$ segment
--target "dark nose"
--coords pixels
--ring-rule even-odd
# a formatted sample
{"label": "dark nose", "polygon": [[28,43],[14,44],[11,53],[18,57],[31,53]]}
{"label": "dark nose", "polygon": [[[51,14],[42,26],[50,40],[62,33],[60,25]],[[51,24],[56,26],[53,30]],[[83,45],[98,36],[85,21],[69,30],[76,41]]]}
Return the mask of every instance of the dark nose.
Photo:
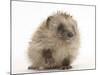
{"label": "dark nose", "polygon": [[73,33],[71,32],[70,32],[66,35],[69,37],[73,37]]}

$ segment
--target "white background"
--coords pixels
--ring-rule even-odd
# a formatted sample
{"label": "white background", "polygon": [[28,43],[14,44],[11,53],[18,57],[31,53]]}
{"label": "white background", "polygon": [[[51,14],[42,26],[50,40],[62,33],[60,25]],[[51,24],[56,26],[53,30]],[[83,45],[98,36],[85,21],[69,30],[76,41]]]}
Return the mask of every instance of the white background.
{"label": "white background", "polygon": [[[95,0],[24,0],[24,1],[42,1],[42,2],[62,2],[62,3],[73,3],[73,4],[96,4],[96,1]],[[16,0],[17,2],[18,0]],[[23,1],[23,0],[22,1]]]}
{"label": "white background", "polygon": [[30,40],[34,31],[36,30],[40,23],[50,15],[53,13],[57,12],[58,10],[66,12],[71,14],[78,22],[79,30],[80,30],[81,40],[81,44],[79,52],[79,55],[77,59],[73,64],[73,70],[91,69],[94,69],[95,67],[95,9],[92,5],[92,7],[88,6],[81,6],[71,5],[53,4],[38,3],[30,2],[14,2],[16,1],[12,2],[12,58],[13,56],[12,63],[12,69],[13,73],[24,73],[31,72],[27,70],[27,68],[30,64],[28,63],[27,54],[28,43]]}
{"label": "white background", "polygon": [[[10,37],[9,39],[10,34],[9,36],[10,32],[9,33],[10,29],[9,25],[10,21],[9,23],[10,15],[9,17],[10,12],[9,1],[5,0],[2,0],[0,3],[0,10],[1,8],[0,15],[0,21],[1,19],[0,23],[0,27],[1,25],[0,30],[0,35],[1,33],[0,42],[0,46],[1,44],[0,49],[0,60],[1,58],[0,65],[0,75],[7,75],[7,73],[9,70],[9,60],[10,62],[9,58],[10,54],[9,56],[9,47],[10,49],[9,45],[10,41],[9,42]],[[84,75],[85,74],[89,75],[93,75],[97,74],[98,75],[100,68],[99,69],[100,65],[99,63],[100,63],[99,59],[100,57],[99,45],[100,43],[99,44],[100,39],[99,41],[100,35],[99,37],[99,32],[100,28],[99,30],[100,25],[99,27],[100,21],[99,22],[100,17],[99,19],[100,14],[99,16],[100,11],[98,9],[100,9],[99,6],[99,1],[95,1],[97,6],[97,66],[97,70],[83,71],[78,71],[68,72],[64,73],[66,72],[61,73],[63,72],[57,73],[56,74],[60,75],[64,74],[63,75],[69,74],[70,75],[81,75],[79,74]],[[49,74],[54,75],[55,75],[55,73],[48,73],[48,75],[51,75]],[[88,1],[84,0],[82,1],[86,3],[86,1],[89,5]],[[77,2],[82,4],[84,4],[80,1]],[[93,3],[93,0],[90,1]],[[46,73],[42,73],[43,75]]]}

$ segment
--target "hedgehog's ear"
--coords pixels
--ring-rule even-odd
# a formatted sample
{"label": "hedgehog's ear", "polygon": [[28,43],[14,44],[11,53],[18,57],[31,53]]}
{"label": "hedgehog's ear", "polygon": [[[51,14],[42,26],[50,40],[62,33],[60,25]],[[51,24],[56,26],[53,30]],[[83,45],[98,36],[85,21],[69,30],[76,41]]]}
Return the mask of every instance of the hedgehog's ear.
{"label": "hedgehog's ear", "polygon": [[48,28],[50,23],[50,22],[53,17],[54,16],[49,16],[47,19],[46,24]]}

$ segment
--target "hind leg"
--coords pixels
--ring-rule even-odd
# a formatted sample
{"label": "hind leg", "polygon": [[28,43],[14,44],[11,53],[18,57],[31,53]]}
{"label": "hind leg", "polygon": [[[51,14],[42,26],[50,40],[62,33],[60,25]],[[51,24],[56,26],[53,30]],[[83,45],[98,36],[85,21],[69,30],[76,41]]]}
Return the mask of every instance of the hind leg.
{"label": "hind leg", "polygon": [[34,67],[31,65],[27,67],[29,68],[27,69],[36,69],[36,67]]}
{"label": "hind leg", "polygon": [[27,67],[29,68],[27,69],[32,70],[41,70],[45,69],[45,68],[41,66],[42,67],[33,67],[32,65]]}
{"label": "hind leg", "polygon": [[66,58],[64,60],[63,58],[61,69],[71,69],[72,68],[71,64],[70,59]]}

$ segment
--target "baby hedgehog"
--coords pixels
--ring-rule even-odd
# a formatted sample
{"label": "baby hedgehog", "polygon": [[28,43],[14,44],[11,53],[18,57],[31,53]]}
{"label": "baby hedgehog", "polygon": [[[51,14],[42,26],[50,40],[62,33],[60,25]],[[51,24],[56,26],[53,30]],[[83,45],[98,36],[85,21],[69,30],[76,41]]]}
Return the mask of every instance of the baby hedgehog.
{"label": "baby hedgehog", "polygon": [[68,69],[72,68],[71,64],[78,54],[77,55],[80,42],[79,33],[76,21],[73,18],[73,17],[68,14],[61,12],[57,12],[57,13],[50,16],[42,23],[33,36],[31,41],[29,45],[28,52],[28,56],[31,63],[31,66],[28,67],[28,69],[45,70],[48,69]]}

